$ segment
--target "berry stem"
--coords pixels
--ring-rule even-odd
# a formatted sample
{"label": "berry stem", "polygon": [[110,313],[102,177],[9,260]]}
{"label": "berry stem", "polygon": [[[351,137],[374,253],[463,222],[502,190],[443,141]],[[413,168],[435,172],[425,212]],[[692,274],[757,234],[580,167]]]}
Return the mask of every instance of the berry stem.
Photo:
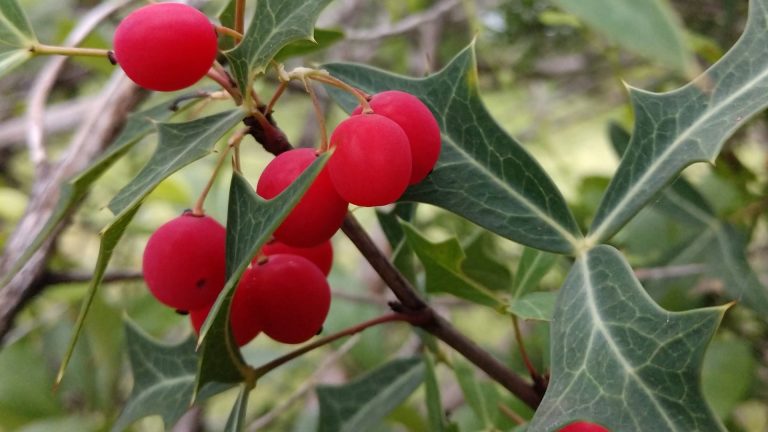
{"label": "berry stem", "polygon": [[241,34],[241,39],[244,32],[245,1],[246,0],[237,0],[235,3],[235,14],[234,19],[235,31]]}
{"label": "berry stem", "polygon": [[104,57],[109,59],[109,50],[92,48],[70,47],[55,46],[40,44],[35,44],[29,47],[29,51],[37,55],[56,55],[75,56],[98,57]]}
{"label": "berry stem", "polygon": [[311,79],[331,85],[346,91],[354,95],[360,103],[362,107],[362,113],[367,114],[374,113],[368,101],[369,95],[354,87],[326,73],[320,73],[325,71],[316,71],[319,72],[308,76]]}
{"label": "berry stem", "polygon": [[213,65],[206,75],[221,86],[226,92],[230,94],[237,105],[241,105],[243,100],[241,92],[237,88],[223,69],[217,62]]}
{"label": "berry stem", "polygon": [[537,371],[530,360],[527,354],[524,343],[518,320],[516,316],[512,316],[512,321],[514,330],[515,338],[521,354],[524,363],[530,375],[534,382],[538,382],[541,378]]}
{"label": "berry stem", "polygon": [[263,111],[266,116],[271,113],[275,105],[284,92],[288,85],[288,82],[284,81],[281,81],[275,92]]}
{"label": "berry stem", "polygon": [[226,35],[233,38],[238,43],[243,37],[242,33],[234,29],[225,26],[217,25],[215,28],[217,33],[221,34]]}
{"label": "berry stem", "polygon": [[320,153],[324,152],[328,150],[328,138],[325,118],[324,114],[323,109],[317,97],[316,93],[311,84],[307,85],[307,90],[309,94],[312,101],[316,117],[321,134],[321,138]]}
{"label": "berry stem", "polygon": [[[248,133],[248,128],[242,128],[234,133],[229,139],[226,147],[222,150],[213,172],[208,182],[198,198],[192,210],[192,214],[196,216],[203,216],[204,214],[203,206],[206,198],[211,189],[228,153],[230,149],[238,147],[243,138]],[[239,170],[239,165],[234,168]]]}
{"label": "berry stem", "polygon": [[348,328],[339,332],[319,339],[311,343],[267,363],[255,369],[254,373],[257,378],[262,376],[288,362],[306,353],[335,341],[339,339],[359,333],[371,327],[385,323],[397,321],[410,322],[414,320],[413,316],[397,313],[390,313],[364,322]]}

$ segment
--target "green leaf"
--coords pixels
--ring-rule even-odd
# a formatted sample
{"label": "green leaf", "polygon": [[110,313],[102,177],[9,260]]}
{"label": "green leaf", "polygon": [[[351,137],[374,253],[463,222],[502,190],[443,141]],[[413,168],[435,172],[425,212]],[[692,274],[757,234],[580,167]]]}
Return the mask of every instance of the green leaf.
{"label": "green leaf", "polygon": [[136,203],[133,207],[127,209],[120,214],[107,226],[100,233],[100,242],[98,258],[88,290],[83,300],[77,320],[65,354],[63,358],[55,381],[57,386],[62,381],[67,367],[73,354],[87,317],[101,283],[114,250],[125,231],[128,225],[133,218],[140,207],[140,203]]}
{"label": "green leaf", "polygon": [[420,357],[394,360],[349,383],[339,386],[318,385],[317,392],[320,409],[319,432],[353,432],[374,430],[389,413],[408,398],[413,391],[420,386],[424,378],[424,363]]}
{"label": "green leaf", "polygon": [[432,293],[449,293],[458,297],[483,305],[497,308],[502,306],[502,302],[493,291],[469,277],[462,269],[462,265],[465,259],[464,251],[456,238],[452,238],[440,243],[433,243],[424,237],[410,224],[403,222],[402,225],[408,242],[424,266],[426,277],[426,291]]}
{"label": "green leaf", "polygon": [[242,41],[232,50],[225,53],[230,62],[232,71],[240,89],[247,89],[251,87],[252,81],[255,76],[265,71],[267,66],[283,47],[292,42],[304,39],[313,40],[314,23],[320,13],[331,0],[258,0],[255,4],[253,17]]}
{"label": "green leaf", "polygon": [[512,283],[512,274],[508,267],[497,259],[499,254],[492,234],[485,230],[481,230],[471,238],[464,250],[466,256],[460,267],[464,273],[472,279],[491,290],[497,291],[504,290],[508,290]]}
{"label": "green leaf", "polygon": [[768,94],[763,90],[768,84],[768,57],[763,55],[762,49],[768,42],[768,34],[764,30],[768,24],[768,0],[751,0],[747,28],[738,42],[724,57],[693,82],[677,90],[659,95],[636,89],[629,89],[635,115],[635,129],[628,148],[624,154],[617,172],[604,196],[590,230],[589,241],[595,245],[609,239],[678,175],[683,168],[693,163],[714,160],[726,139],[741,125],[768,105]]}
{"label": "green leaf", "polygon": [[551,329],[552,374],[547,392],[529,427],[529,431],[551,431],[578,419],[587,419],[617,431],[721,431],[725,430],[706,402],[701,390],[700,375],[706,347],[717,328],[726,308],[722,307],[680,312],[669,312],[660,308],[647,294],[620,253],[610,246],[597,246],[576,261],[560,292]]}
{"label": "green leaf", "polygon": [[5,285],[21,268],[38,249],[50,235],[63,218],[67,216],[87,194],[94,182],[100,178],[102,174],[133,147],[138,142],[145,136],[154,130],[154,121],[161,121],[169,118],[175,113],[167,108],[169,103],[165,102],[131,115],[121,133],[105,152],[87,168],[62,185],[57,204],[51,215],[35,238],[22,255],[0,282],[0,286]]}
{"label": "green leaf", "polygon": [[245,424],[245,417],[247,410],[247,403],[252,387],[244,383],[241,387],[238,397],[231,411],[224,430],[226,432],[238,432],[244,430]]}
{"label": "green leaf", "polygon": [[513,299],[518,299],[535,290],[538,286],[541,280],[549,271],[553,267],[557,260],[557,256],[544,252],[529,248],[525,248],[517,268],[513,285]]}
{"label": "green leaf", "polygon": [[[133,390],[123,411],[111,430],[116,431],[123,430],[136,420],[151,415],[161,415],[166,428],[170,428],[191,406],[197,363],[194,340],[190,338],[176,345],[166,345],[154,340],[130,321],[126,319],[126,345],[134,379]],[[203,397],[207,398],[226,389],[220,386],[207,389]]]}
{"label": "green leaf", "polygon": [[233,173],[230,189],[227,223],[227,282],[201,329],[199,338],[200,364],[198,380],[198,390],[210,382],[229,383],[239,382],[248,379],[250,368],[243,359],[230,331],[229,324],[230,307],[235,288],[241,276],[259,250],[290,211],[295,206],[317,176],[329,157],[327,153],[317,158],[288,188],[274,198],[267,201],[256,195],[253,187],[239,173]]}
{"label": "green leaf", "polygon": [[447,422],[442,404],[439,385],[434,362],[431,355],[424,355],[425,377],[425,393],[426,403],[429,425],[430,432],[443,432]]}
{"label": "green leaf", "polygon": [[680,19],[666,0],[554,0],[554,3],[566,11],[577,16],[610,39],[628,50],[647,57],[661,64],[685,74],[690,73],[694,59],[685,42],[685,33]]}
{"label": "green leaf", "polygon": [[[441,155],[432,173],[421,183],[409,188],[401,200],[429,203],[446,209],[511,240],[533,247],[560,253],[571,253],[581,241],[581,233],[560,192],[538,163],[494,121],[483,104],[477,90],[477,75],[474,48],[470,46],[460,53],[441,71],[425,79],[412,79],[360,65],[344,64],[330,64],[325,66],[333,75],[369,93],[392,89],[406,91],[420,98],[432,111],[441,127],[442,135]],[[331,93],[344,108],[351,111],[357,103],[352,98],[330,88]]]}
{"label": "green leaf", "polygon": [[323,29],[315,28],[313,40],[300,40],[290,43],[279,51],[275,57],[275,61],[283,61],[289,58],[293,57],[306,55],[314,52],[323,50],[344,39],[344,32],[340,30],[330,29]]}
{"label": "green leaf", "polygon": [[[235,18],[236,4],[237,0],[229,0],[217,15],[220,23],[222,26],[234,29],[235,27]],[[224,51],[234,48],[235,44],[235,40],[231,36],[224,34],[220,34],[218,44],[219,50]]]}
{"label": "green leaf", "polygon": [[550,321],[554,313],[557,294],[553,292],[532,292],[512,300],[511,303],[507,308],[508,312],[522,319],[531,320]]}
{"label": "green leaf", "polygon": [[462,359],[456,359],[452,362],[455,375],[464,396],[465,400],[474,412],[484,430],[494,430],[494,419],[497,408],[496,409],[495,400],[488,400],[479,380],[476,377],[474,368]]}
{"label": "green leaf", "polygon": [[37,40],[28,19],[19,5],[16,0],[3,0],[0,4],[0,52],[6,47],[17,48],[29,48],[31,44],[35,43]]}
{"label": "green leaf", "polygon": [[27,49],[18,49],[14,50],[0,52],[0,77],[1,77],[9,73],[14,69],[28,60],[32,57],[32,53]]}
{"label": "green leaf", "polygon": [[185,123],[158,123],[159,142],[155,151],[148,162],[131,182],[121,189],[108,205],[109,209],[116,214],[142,200],[164,179],[185,166],[209,154],[213,149],[217,141],[228,131],[241,121],[245,116],[244,112],[238,109],[213,115]]}
{"label": "green leaf", "polygon": [[385,211],[380,208],[376,208],[376,213],[377,219],[392,249],[392,262],[397,269],[412,283],[416,284],[415,254],[405,238],[405,234],[401,225],[401,215],[404,220],[411,220],[415,209],[415,204],[411,203],[397,203],[392,211]]}
{"label": "green leaf", "polygon": [[744,340],[716,338],[712,343],[705,357],[702,374],[703,380],[703,391],[714,410],[720,418],[727,418],[732,410],[741,402],[749,398],[750,390],[757,379],[756,374],[757,365],[752,353],[752,346]]}

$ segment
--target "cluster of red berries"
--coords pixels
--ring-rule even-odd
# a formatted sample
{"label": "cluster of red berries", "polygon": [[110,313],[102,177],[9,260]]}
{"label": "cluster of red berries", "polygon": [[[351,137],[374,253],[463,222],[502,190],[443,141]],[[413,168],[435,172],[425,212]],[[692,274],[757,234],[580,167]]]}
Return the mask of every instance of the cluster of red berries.
{"label": "cluster of red berries", "polygon": [[[235,341],[241,346],[252,340],[261,332],[279,342],[294,344],[304,342],[319,332],[330,308],[331,296],[326,277],[331,267],[333,252],[328,240],[311,248],[298,248],[274,241],[267,244],[243,274],[235,290],[231,306],[230,325]],[[212,218],[185,213],[161,226],[149,239],[143,255],[143,274],[149,290],[161,302],[175,309],[189,312],[192,324],[198,332],[225,283],[225,251],[226,229]]]}

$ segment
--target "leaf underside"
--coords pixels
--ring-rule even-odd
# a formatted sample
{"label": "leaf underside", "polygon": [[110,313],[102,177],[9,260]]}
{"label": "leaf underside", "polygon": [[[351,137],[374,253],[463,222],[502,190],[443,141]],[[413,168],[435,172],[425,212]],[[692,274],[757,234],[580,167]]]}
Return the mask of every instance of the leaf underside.
{"label": "leaf underside", "polygon": [[708,406],[701,391],[700,376],[704,353],[725,311],[723,307],[680,312],[669,312],[662,309],[648,296],[621,254],[610,246],[598,246],[576,261],[559,294],[551,330],[552,375],[547,392],[528,429],[532,432],[551,431],[577,420],[588,420],[617,431],[725,431]]}
{"label": "leaf underside", "polygon": [[[581,239],[580,231],[560,192],[538,163],[511,137],[496,123],[484,107],[477,90],[477,75],[474,48],[470,46],[457,55],[442,71],[423,79],[415,79],[396,75],[362,65],[344,64],[330,64],[323,66],[333,75],[368,93],[394,89],[408,92],[418,97],[432,110],[442,131],[442,147],[440,157],[433,171],[424,181],[408,189],[401,200],[428,203],[444,208],[511,240],[540,249],[567,254],[572,252]],[[328,90],[346,110],[351,111],[357,103],[353,99],[333,89]]]}

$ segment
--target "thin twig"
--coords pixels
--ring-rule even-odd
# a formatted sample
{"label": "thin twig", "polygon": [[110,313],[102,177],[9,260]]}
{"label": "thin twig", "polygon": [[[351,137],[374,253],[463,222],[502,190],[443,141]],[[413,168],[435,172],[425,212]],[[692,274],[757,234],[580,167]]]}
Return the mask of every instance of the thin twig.
{"label": "thin twig", "polygon": [[[52,285],[76,283],[83,283],[90,282],[93,277],[92,273],[58,272],[45,272],[41,278],[40,283],[44,285]],[[139,271],[128,271],[113,271],[105,274],[102,280],[103,283],[120,282],[142,280],[144,275]]]}

